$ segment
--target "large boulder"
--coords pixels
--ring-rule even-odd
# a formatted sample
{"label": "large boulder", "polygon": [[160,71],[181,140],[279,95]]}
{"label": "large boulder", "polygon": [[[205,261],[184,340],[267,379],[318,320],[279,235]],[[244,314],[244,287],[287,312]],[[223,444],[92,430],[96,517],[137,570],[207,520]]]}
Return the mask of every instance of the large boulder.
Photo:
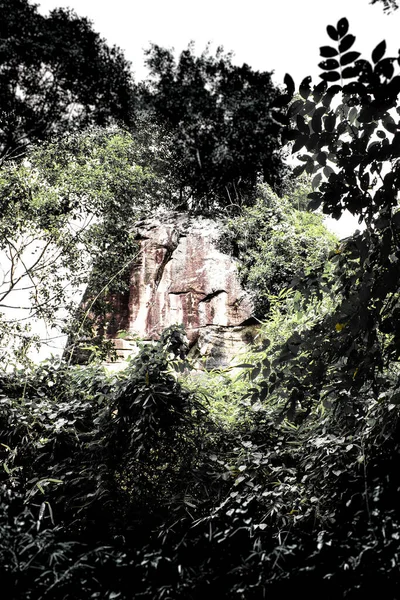
{"label": "large boulder", "polygon": [[169,213],[137,223],[136,235],[140,248],[137,258],[131,268],[128,294],[115,299],[115,312],[109,332],[109,337],[114,340],[118,354],[123,358],[133,350],[129,339],[118,339],[118,330],[126,330],[127,338],[137,336],[145,340],[155,340],[167,326],[180,323],[185,327],[192,357],[207,368],[227,366],[235,356],[254,340],[257,332],[257,323],[253,316],[253,306],[250,295],[242,288],[238,275],[238,263],[233,257],[221,251],[218,246],[222,224],[217,220],[180,213]]}

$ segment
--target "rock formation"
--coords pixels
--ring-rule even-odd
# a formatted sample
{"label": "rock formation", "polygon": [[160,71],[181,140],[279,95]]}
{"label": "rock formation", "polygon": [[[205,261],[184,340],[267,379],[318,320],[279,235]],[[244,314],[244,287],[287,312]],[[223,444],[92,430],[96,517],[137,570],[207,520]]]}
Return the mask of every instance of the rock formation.
{"label": "rock formation", "polygon": [[187,333],[191,356],[207,368],[224,366],[249,343],[253,341],[257,331],[256,320],[252,317],[253,307],[250,296],[241,286],[238,276],[236,260],[219,249],[217,244],[222,225],[216,220],[179,213],[169,213],[137,223],[136,237],[140,246],[140,252],[130,270],[129,293],[115,299],[115,310],[108,336],[114,340],[119,355],[123,357],[132,351],[132,344],[125,339],[117,339],[118,330],[125,330],[129,336],[136,336],[145,340],[156,340],[164,328],[174,324],[183,324]]}

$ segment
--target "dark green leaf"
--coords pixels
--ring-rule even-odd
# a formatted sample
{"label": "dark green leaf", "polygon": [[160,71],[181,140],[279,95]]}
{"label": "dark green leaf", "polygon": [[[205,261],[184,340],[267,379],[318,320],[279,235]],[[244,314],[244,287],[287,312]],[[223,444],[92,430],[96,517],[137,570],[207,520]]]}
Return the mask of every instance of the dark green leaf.
{"label": "dark green leaf", "polygon": [[386,51],[386,41],[384,40],[376,46],[372,53],[372,59],[374,63],[376,63],[382,59]]}
{"label": "dark green leaf", "polygon": [[320,102],[321,99],[326,91],[327,87],[327,83],[325,81],[321,81],[318,85],[315,86],[312,94],[313,98],[316,103]]}
{"label": "dark green leaf", "polygon": [[279,111],[273,111],[271,112],[273,120],[278,122],[280,124],[287,126],[291,123],[287,115]]}
{"label": "dark green leaf", "polygon": [[321,133],[322,129],[322,116],[320,112],[316,111],[313,116],[312,119],[311,124],[312,128],[315,133]]}
{"label": "dark green leaf", "polygon": [[322,100],[322,104],[328,109],[330,105],[333,97],[342,89],[340,85],[332,85],[329,89],[325,95]]}
{"label": "dark green leaf", "polygon": [[354,67],[347,67],[343,69],[342,74],[342,78],[345,79],[349,78],[356,77],[358,73],[357,69],[353,66]]}
{"label": "dark green leaf", "polygon": [[384,131],[382,130],[378,130],[377,129],[376,134],[379,138],[384,139],[386,138],[386,135]]}
{"label": "dark green leaf", "polygon": [[320,54],[322,57],[326,57],[328,58],[336,56],[339,54],[337,50],[329,46],[322,46],[324,47],[320,47]]}
{"label": "dark green leaf", "polygon": [[375,74],[379,76],[383,76],[387,79],[391,79],[394,73],[394,68],[393,63],[394,59],[390,58],[386,58],[378,62],[375,67],[374,72]]}
{"label": "dark green leaf", "polygon": [[335,59],[331,58],[323,61],[318,64],[318,66],[322,69],[328,70],[332,70],[338,68],[339,66],[339,62]]}
{"label": "dark green leaf", "polygon": [[313,174],[314,170],[314,165],[313,161],[309,161],[306,165],[306,171],[309,175]]}
{"label": "dark green leaf", "polygon": [[332,132],[334,129],[336,122],[336,115],[332,113],[331,113],[324,118],[324,122],[325,130],[329,132]]}
{"label": "dark green leaf", "polygon": [[335,173],[334,172],[334,170],[329,166],[325,166],[323,170],[325,177],[329,178],[331,174]]}
{"label": "dark green leaf", "polygon": [[295,90],[295,86],[294,82],[292,78],[289,74],[285,74],[284,79],[284,83],[286,86],[287,90],[287,94],[288,94],[291,96],[293,96]]}
{"label": "dark green leaf", "polygon": [[397,131],[397,126],[394,120],[386,119],[388,120],[383,121],[382,123],[384,128],[389,132],[393,134],[395,134]]}
{"label": "dark green leaf", "polygon": [[296,140],[295,141],[292,150],[292,154],[300,150],[306,143],[308,139],[308,137],[304,135],[302,135]]}
{"label": "dark green leaf", "polygon": [[304,154],[297,157],[300,161],[306,162],[310,160],[312,160],[312,156],[311,156],[307,154]]}
{"label": "dark green leaf", "polygon": [[328,25],[327,28],[327,32],[330,38],[336,41],[339,39],[339,35],[337,31],[332,25]]}
{"label": "dark green leaf", "polygon": [[352,51],[343,55],[340,60],[340,65],[342,66],[347,65],[353,62],[357,59],[359,58],[360,54],[359,52]]}
{"label": "dark green leaf", "polygon": [[308,136],[310,134],[310,130],[308,125],[307,125],[303,116],[299,115],[297,115],[296,120],[297,127],[299,131],[303,134]]}
{"label": "dark green leaf", "polygon": [[292,99],[292,95],[287,94],[283,94],[281,95],[276,97],[270,105],[270,108],[280,108],[287,105],[290,101]]}
{"label": "dark green leaf", "polygon": [[326,165],[327,157],[326,153],[325,152],[321,152],[317,155],[316,159],[320,165],[324,166]]}
{"label": "dark green leaf", "polygon": [[348,131],[348,126],[347,122],[343,121],[337,125],[336,130],[339,135],[343,134],[343,133]]}
{"label": "dark green leaf", "polygon": [[291,104],[288,110],[288,117],[290,118],[294,116],[300,112],[304,105],[304,104],[303,100],[297,100]]}
{"label": "dark green leaf", "polygon": [[286,140],[288,141],[292,141],[296,139],[301,135],[299,131],[296,129],[292,129],[290,130],[286,130],[284,134]]}
{"label": "dark green leaf", "polygon": [[311,184],[313,190],[317,189],[320,184],[322,179],[322,175],[321,173],[317,173],[313,179]]}
{"label": "dark green leaf", "polygon": [[348,32],[349,26],[348,20],[345,18],[341,18],[338,22],[336,27],[339,38],[343,38],[346,34]]}
{"label": "dark green leaf", "polygon": [[339,51],[342,53],[350,49],[353,44],[354,44],[355,40],[355,36],[350,34],[347,34],[341,41],[339,45]]}
{"label": "dark green leaf", "polygon": [[296,166],[293,170],[293,173],[294,177],[297,177],[301,175],[305,170],[307,165],[305,163],[304,165],[300,165]]}
{"label": "dark green leaf", "polygon": [[317,210],[320,206],[322,202],[322,194],[321,194],[317,192],[308,195],[308,198],[312,198],[311,199],[308,205],[308,209],[312,211]]}
{"label": "dark green leaf", "polygon": [[315,103],[309,100],[307,100],[304,105],[304,107],[302,113],[305,115],[311,116],[312,115],[314,111],[316,106]]}
{"label": "dark green leaf", "polygon": [[368,82],[369,82],[370,78],[372,74],[372,68],[371,64],[367,61],[363,59],[361,59],[356,61],[355,66],[358,70],[359,75],[361,83]]}
{"label": "dark green leaf", "polygon": [[338,72],[334,71],[329,71],[331,72],[327,72],[320,74],[320,78],[324,80],[325,81],[336,81],[340,80],[340,76]]}
{"label": "dark green leaf", "polygon": [[310,86],[311,82],[311,78],[309,75],[308,77],[304,78],[300,85],[299,90],[300,95],[305,99],[307,99],[311,92]]}
{"label": "dark green leaf", "polygon": [[317,148],[320,139],[320,135],[317,133],[313,133],[308,139],[306,143],[306,147],[308,151],[313,152],[315,152]]}
{"label": "dark green leaf", "polygon": [[360,182],[360,186],[363,191],[365,191],[368,189],[369,185],[369,174],[367,171],[361,178]]}
{"label": "dark green leaf", "polygon": [[[357,82],[353,82],[346,84],[343,88],[343,92],[347,94],[357,94],[361,96],[363,96],[367,94],[367,90],[365,86],[363,84],[356,81]],[[343,74],[346,70],[348,69],[344,69]]]}

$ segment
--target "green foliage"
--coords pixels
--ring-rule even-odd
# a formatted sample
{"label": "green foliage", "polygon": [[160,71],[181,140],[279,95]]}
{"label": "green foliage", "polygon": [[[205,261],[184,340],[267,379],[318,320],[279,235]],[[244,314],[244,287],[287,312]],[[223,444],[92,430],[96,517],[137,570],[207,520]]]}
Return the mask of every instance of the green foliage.
{"label": "green foliage", "polygon": [[253,293],[255,305],[256,317],[263,319],[267,317],[270,307],[270,295],[279,294],[283,289],[293,287],[304,274],[319,270],[325,271],[325,277],[328,278],[330,265],[327,261],[329,254],[337,243],[336,237],[323,226],[322,216],[296,209],[293,205],[304,202],[305,189],[292,190],[288,197],[280,198],[266,185],[258,187],[258,199],[254,206],[243,208],[241,214],[228,222],[228,231],[222,242],[240,261],[240,272],[242,284]]}
{"label": "green foliage", "polygon": [[[86,336],[85,326],[92,321],[83,315],[77,326],[76,302],[86,287],[86,297],[90,298],[90,311],[103,325],[111,308],[104,299],[127,288],[126,276],[127,268],[136,254],[137,248],[130,230],[135,222],[160,202],[165,184],[162,178],[156,177],[149,164],[151,155],[155,166],[162,160],[162,147],[151,152],[143,144],[144,137],[149,141],[155,137],[152,130],[141,132],[142,138],[136,140],[132,135],[115,128],[88,130],[84,133],[67,135],[57,141],[44,143],[33,149],[22,165],[9,162],[2,167],[0,174],[0,249],[2,253],[2,276],[0,292],[0,309],[8,310],[21,304],[20,295],[25,294],[26,307],[24,317],[39,317],[49,324],[65,323],[74,315],[74,327],[80,338]],[[18,318],[15,330],[20,339],[28,339],[28,332],[18,331]],[[4,327],[4,335],[10,334],[9,328]]]}
{"label": "green foliage", "polygon": [[201,56],[196,57],[191,46],[181,54],[177,63],[169,50],[153,45],[147,53],[147,64],[150,69],[150,79],[141,90],[142,100],[146,111],[152,110],[155,118],[165,125],[172,137],[173,164],[174,176],[179,186],[181,206],[204,210],[227,206],[238,206],[252,201],[259,175],[276,189],[280,189],[285,172],[279,144],[280,124],[271,118],[269,105],[281,95],[278,89],[273,86],[270,72],[254,72],[247,64],[237,67],[232,64],[230,55],[225,55],[222,48],[218,49],[215,57],[210,56],[207,49]]}
{"label": "green foliage", "polygon": [[[338,216],[345,207],[366,221],[366,230],[343,241],[329,258],[320,218],[304,211],[304,187],[281,201],[265,186],[260,201],[233,220],[231,237],[254,269],[254,289],[261,288],[269,315],[260,332],[258,346],[247,355],[240,377],[217,372],[190,381],[183,328],[169,328],[155,345],[145,344],[125,371],[108,375],[99,364],[83,367],[47,362],[38,367],[0,374],[0,574],[16,598],[130,598],[200,600],[207,594],[221,598],[254,600],[293,596],[360,599],[377,593],[386,598],[397,598],[400,581],[398,494],[400,482],[398,287],[399,276],[398,161],[398,120],[395,116],[400,78],[393,74],[397,59],[385,58],[385,43],[379,44],[372,53],[372,62],[360,60],[345,18],[327,32],[335,43],[321,48],[323,70],[322,85],[312,88],[308,78],[300,84],[300,98],[292,102],[294,83],[287,75],[287,139],[293,143],[294,153],[306,147],[299,169],[313,176],[312,207],[323,206],[325,213]],[[114,210],[128,211],[129,197],[124,195],[126,180],[135,198],[145,190],[162,189],[165,181],[146,170],[141,145],[119,132],[105,134],[94,132],[67,140],[53,165],[54,149],[44,145],[31,164],[12,168],[0,183],[5,191],[1,198],[9,219],[14,209],[18,233],[31,226],[57,241],[76,215],[78,223],[93,211],[95,227],[117,227]],[[1,223],[6,240],[13,233],[6,218]],[[333,96],[342,98],[337,108],[331,108]],[[122,196],[115,209],[114,195]]]}
{"label": "green foliage", "polygon": [[29,4],[28,0],[1,0],[0,7],[2,30],[0,81],[0,108],[2,119],[0,134],[0,154],[3,159],[19,157],[24,154],[28,145],[66,131],[77,131],[91,125],[105,126],[117,121],[129,124],[132,120],[133,84],[129,67],[120,50],[115,47],[109,48],[103,39],[94,31],[88,19],[79,17],[70,9],[54,9],[47,18],[39,14],[36,5]]}

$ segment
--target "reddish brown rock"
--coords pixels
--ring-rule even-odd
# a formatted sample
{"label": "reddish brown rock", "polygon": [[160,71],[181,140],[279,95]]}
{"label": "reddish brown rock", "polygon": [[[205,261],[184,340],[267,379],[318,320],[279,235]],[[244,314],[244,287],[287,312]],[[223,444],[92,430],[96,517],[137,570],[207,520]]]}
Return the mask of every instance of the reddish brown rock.
{"label": "reddish brown rock", "polygon": [[[199,359],[204,357],[207,367],[224,366],[254,338],[257,328],[252,317],[253,306],[249,295],[241,287],[237,271],[237,260],[219,250],[217,244],[221,229],[220,223],[214,220],[180,213],[169,213],[161,217],[147,220],[137,225],[137,238],[140,244],[140,252],[131,270],[129,294],[119,300],[113,321],[132,335],[136,335],[145,340],[156,340],[165,327],[175,324],[183,324],[186,330],[192,355]],[[128,342],[116,340],[117,349],[121,356],[130,351]],[[111,331],[111,337],[115,337],[116,331]]]}

